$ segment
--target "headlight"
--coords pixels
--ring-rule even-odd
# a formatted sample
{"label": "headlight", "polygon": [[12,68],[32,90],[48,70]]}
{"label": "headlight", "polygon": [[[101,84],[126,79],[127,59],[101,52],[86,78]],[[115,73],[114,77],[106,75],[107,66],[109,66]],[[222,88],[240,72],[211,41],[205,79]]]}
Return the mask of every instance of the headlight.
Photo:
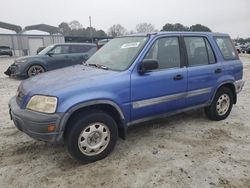
{"label": "headlight", "polygon": [[57,98],[55,97],[46,96],[38,95],[34,95],[29,101],[26,107],[26,109],[28,109],[39,112],[48,113],[54,113],[56,111],[57,103]]}
{"label": "headlight", "polygon": [[20,60],[16,60],[15,63],[19,64],[20,63],[24,63],[28,60],[26,59],[18,59]]}

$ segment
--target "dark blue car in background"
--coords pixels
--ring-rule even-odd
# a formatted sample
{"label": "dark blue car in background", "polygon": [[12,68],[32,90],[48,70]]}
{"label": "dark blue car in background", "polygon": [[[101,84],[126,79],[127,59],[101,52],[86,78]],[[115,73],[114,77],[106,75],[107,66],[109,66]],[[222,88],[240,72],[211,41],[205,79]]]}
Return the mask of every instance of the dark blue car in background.
{"label": "dark blue car in background", "polygon": [[204,108],[208,118],[212,120],[222,120],[228,117],[233,105],[237,103],[237,95],[241,90],[244,84],[243,78],[243,66],[228,34],[191,32],[160,32],[149,34],[140,34],[117,38],[110,41],[98,51],[84,64],[42,74],[22,82],[19,87],[17,95],[10,100],[9,104],[10,114],[17,128],[36,139],[51,142],[65,140],[69,152],[74,158],[82,162],[92,162],[106,157],[114,148],[118,135],[124,138],[128,127],[141,122],[163,117],[193,109]]}
{"label": "dark blue car in background", "polygon": [[36,76],[37,75],[49,71],[65,67],[79,64],[85,61],[96,52],[97,48],[96,44],[86,43],[64,43],[60,44],[56,44],[49,46],[41,51],[35,56],[26,56],[16,59],[13,64],[9,67],[5,74],[9,76],[28,77]]}

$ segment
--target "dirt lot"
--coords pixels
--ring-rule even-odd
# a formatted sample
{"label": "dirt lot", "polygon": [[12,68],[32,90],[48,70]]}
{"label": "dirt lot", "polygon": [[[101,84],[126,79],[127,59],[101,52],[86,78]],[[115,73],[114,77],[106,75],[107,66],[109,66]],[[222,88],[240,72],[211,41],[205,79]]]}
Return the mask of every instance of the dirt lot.
{"label": "dirt lot", "polygon": [[250,187],[250,73],[250,56],[240,57],[244,63],[244,79],[247,81],[243,91],[239,96],[238,104],[234,106],[230,116],[226,120],[218,122],[209,121],[205,117],[202,110],[187,112],[162,120],[133,127],[129,129],[127,140],[119,140],[114,152],[104,160],[94,163],[86,165],[80,165],[69,157],[63,145],[63,144],[52,145],[42,142],[33,140],[15,128],[13,123],[9,118],[7,104],[11,96],[15,95],[18,86],[21,81],[6,77],[3,73],[8,66],[13,62],[13,59],[5,58],[0,58],[0,187],[116,187],[235,187]]}

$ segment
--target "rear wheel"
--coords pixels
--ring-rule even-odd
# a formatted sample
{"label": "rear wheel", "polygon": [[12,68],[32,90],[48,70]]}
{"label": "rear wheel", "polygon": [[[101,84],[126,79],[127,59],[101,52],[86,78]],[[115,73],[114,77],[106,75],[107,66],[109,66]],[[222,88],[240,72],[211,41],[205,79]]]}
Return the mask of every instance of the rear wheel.
{"label": "rear wheel", "polygon": [[217,121],[226,119],[230,113],[232,108],[233,102],[233,95],[232,91],[228,88],[224,87],[222,87],[216,94],[212,103],[211,106],[205,108],[205,113],[208,118],[212,120],[216,120]]}
{"label": "rear wheel", "polygon": [[105,158],[113,149],[116,143],[118,135],[118,131],[116,123],[112,117],[108,114],[104,112],[100,111],[95,111],[79,116],[72,121],[72,123],[66,133],[66,141],[68,150],[71,156],[77,160],[83,163],[87,163],[96,161]]}
{"label": "rear wheel", "polygon": [[38,65],[32,65],[28,70],[27,74],[29,78],[30,77],[35,76],[44,72],[45,72],[45,70],[42,66]]}

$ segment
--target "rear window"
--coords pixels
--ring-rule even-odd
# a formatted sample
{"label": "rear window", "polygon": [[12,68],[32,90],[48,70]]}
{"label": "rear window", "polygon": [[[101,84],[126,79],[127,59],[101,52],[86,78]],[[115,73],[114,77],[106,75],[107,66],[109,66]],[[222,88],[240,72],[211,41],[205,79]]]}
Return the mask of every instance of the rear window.
{"label": "rear window", "polygon": [[225,60],[231,60],[238,59],[238,57],[237,52],[236,52],[232,42],[230,38],[228,37],[215,37],[215,40]]}

